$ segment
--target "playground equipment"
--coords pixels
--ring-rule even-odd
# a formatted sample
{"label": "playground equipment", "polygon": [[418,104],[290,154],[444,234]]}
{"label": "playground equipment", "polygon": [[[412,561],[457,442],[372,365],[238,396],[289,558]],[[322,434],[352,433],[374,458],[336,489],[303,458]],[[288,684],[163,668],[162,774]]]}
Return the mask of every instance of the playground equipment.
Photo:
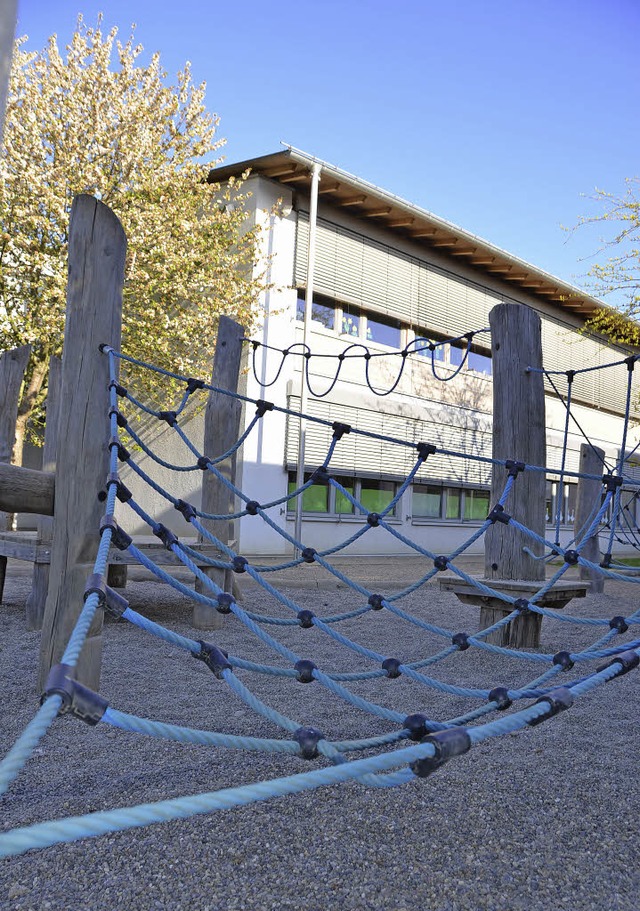
{"label": "playground equipment", "polygon": [[[392,596],[353,581],[331,564],[331,556],[366,534],[400,535],[387,517],[437,447],[432,444],[385,437],[384,443],[412,453],[413,465],[391,503],[378,514],[365,509],[331,474],[331,458],[345,435],[356,434],[364,446],[372,434],[340,423],[328,424],[333,432],[326,456],[311,480],[285,498],[260,503],[236,486],[220,467],[233,457],[248,434],[280,406],[185,377],[185,398],[200,387],[257,410],[246,431],[221,453],[200,452],[179,424],[181,406],[154,414],[180,437],[195,466],[225,490],[219,512],[198,509],[162,488],[159,493],[181,513],[190,530],[212,547],[219,556],[204,555],[154,520],[124,486],[118,472],[119,461],[126,461],[142,479],[150,482],[126,448],[120,435],[133,433],[119,399],[134,407],[134,400],[118,381],[118,365],[123,359],[142,369],[155,369],[117,350],[117,330],[108,343],[91,332],[82,365],[63,366],[62,399],[66,406],[95,410],[87,420],[61,413],[50,590],[46,605],[41,670],[46,671],[41,709],[0,765],[0,792],[7,789],[59,713],[136,732],[216,747],[284,752],[311,761],[328,760],[331,766],[256,784],[36,825],[0,835],[0,856],[73,839],[191,815],[353,779],[369,787],[389,787],[427,776],[482,741],[549,720],[602,684],[628,673],[640,663],[639,610],[627,617],[587,619],[544,608],[543,600],[575,566],[602,577],[637,582],[633,571],[613,564],[610,551],[601,565],[583,556],[610,510],[613,538],[624,477],[627,419],[616,471],[579,477],[594,482],[597,494],[578,538],[566,548],[546,540],[523,510],[547,468],[500,452],[491,459],[494,471],[493,508],[467,541],[450,554],[438,554],[403,538],[405,545],[425,560],[422,578]],[[106,609],[198,658],[258,715],[284,730],[283,738],[235,737],[219,732],[189,729],[118,712],[98,692],[102,614]],[[278,530],[300,554],[285,567],[316,563],[353,591],[354,608],[338,616],[302,609],[269,581],[280,567],[255,566],[206,526],[213,522],[224,533],[233,517],[272,522],[270,511],[288,499],[300,496],[316,479],[332,485],[363,515],[362,525],[344,541],[320,553],[282,529]],[[194,598],[209,615],[231,616],[281,658],[278,664],[252,662],[223,651],[214,643],[182,636],[138,614],[107,582],[106,573],[112,546],[140,562],[158,578]],[[317,683],[356,709],[374,716],[378,728],[365,738],[331,741],[320,731],[265,704],[239,679],[246,673],[281,677],[286,685]],[[398,607],[400,599],[447,571],[479,594],[502,602],[501,616],[474,634],[444,628]],[[340,632],[340,623],[382,610],[413,626],[417,635],[436,637],[443,647],[415,661],[379,652]],[[540,666],[525,686],[458,686],[433,677],[433,667],[472,648]],[[472,707],[454,717],[440,719],[424,711],[397,711],[353,693],[351,684],[361,680],[393,680],[403,676],[426,690],[471,699]],[[593,628],[595,639],[587,648],[550,654],[506,648],[489,640],[520,618],[530,616]],[[362,667],[340,672],[319,667],[269,632],[281,627],[314,628],[357,657]],[[195,593],[170,576],[133,541],[114,518],[116,499],[146,522],[167,551],[200,581],[203,591]],[[230,574],[248,574],[282,608],[276,617],[244,609],[221,583]],[[519,554],[524,545],[534,553],[530,597],[493,583],[518,570],[502,565],[504,554]],[[487,547],[492,560],[484,580],[472,579],[456,562],[472,543],[487,534],[497,538]],[[83,197],[74,204],[73,229],[86,236],[85,216],[94,225],[107,215],[100,203]],[[111,222],[111,244],[87,246],[89,259],[122,251],[122,241]],[[539,568],[546,553],[553,553],[560,563],[548,580]],[[52,481],[47,475],[38,476],[40,502],[50,502]],[[513,370],[530,376],[543,368],[518,360]],[[71,311],[66,350],[76,351]],[[346,757],[365,749],[378,753],[357,761]],[[626,366],[629,385],[635,357],[611,366]],[[103,506],[93,494],[106,483],[107,495]],[[71,385],[82,392],[82,403],[73,400]],[[85,425],[92,426],[95,439],[85,440]],[[498,307],[499,316],[508,321],[508,308]],[[229,513],[231,501],[241,503],[241,509]],[[83,287],[81,300],[91,296],[90,288]],[[72,229],[71,251],[78,250]]]}

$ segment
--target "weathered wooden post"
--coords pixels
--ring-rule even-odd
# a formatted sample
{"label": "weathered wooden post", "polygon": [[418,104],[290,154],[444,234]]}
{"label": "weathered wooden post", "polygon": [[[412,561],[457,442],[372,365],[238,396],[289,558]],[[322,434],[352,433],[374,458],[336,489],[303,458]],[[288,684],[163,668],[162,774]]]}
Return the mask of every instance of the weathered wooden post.
{"label": "weathered wooden post", "polygon": [[[122,293],[127,238],[120,223],[111,210],[93,197],[81,194],[73,202],[69,232],[69,271],[67,291],[67,312],[63,355],[61,402],[55,484],[55,513],[49,590],[46,602],[41,648],[40,683],[42,687],[51,666],[59,662],[83,604],[83,592],[99,547],[99,524],[103,509],[96,496],[105,483],[109,467],[109,423],[108,359],[97,349],[100,343],[120,345]],[[98,610],[78,663],[77,678],[95,690],[100,682],[102,612]]]}
{"label": "weathered wooden post", "polygon": [[[0,354],[0,388],[3,392],[3,404],[0,410],[0,463],[7,464],[11,462],[12,452],[15,440],[16,425],[20,391],[31,350],[29,344]],[[2,597],[6,572],[7,556],[0,556],[0,602]],[[8,526],[9,513],[0,511],[0,532],[7,530]]]}
{"label": "weathered wooden post", "polygon": [[[581,555],[591,562],[598,564],[601,558],[597,530],[583,545],[581,543],[588,528],[601,504],[602,484],[600,480],[582,477],[578,480],[574,531]],[[605,462],[605,452],[600,448],[583,442],[580,451],[580,474],[602,475]],[[580,580],[589,580],[591,593],[602,593],[604,589],[604,577],[596,571],[580,566]]]}
{"label": "weathered wooden post", "polygon": [[[205,416],[204,451],[206,456],[213,458],[229,449],[238,440],[243,403],[238,399],[211,391],[207,403]],[[242,356],[244,331],[241,325],[226,316],[220,316],[212,376],[212,385],[230,391],[237,391]],[[215,514],[226,514],[234,511],[235,497],[209,470],[203,472],[202,511]],[[198,629],[220,629],[224,621],[223,615],[196,603],[193,610],[193,626]],[[201,520],[204,527],[224,543],[230,544],[234,537],[232,520]],[[213,567],[202,567],[205,574],[221,588],[229,592],[233,591],[234,572]],[[215,466],[230,482],[235,482],[236,474],[236,453]],[[206,594],[211,592],[200,580],[196,580],[196,591]]]}
{"label": "weathered wooden post", "polygon": [[[528,367],[542,369],[541,319],[535,310],[522,305],[502,304],[492,308],[489,316],[492,344],[493,404],[493,458],[499,460],[515,460],[529,465],[544,466],[546,462],[546,437],[543,375],[539,372],[527,371]],[[485,578],[490,579],[517,579],[541,581],[545,576],[545,565],[525,551],[525,546],[533,552],[541,550],[520,532],[497,521],[485,535]],[[539,535],[544,537],[545,523],[545,490],[546,480],[544,472],[525,471],[516,477],[507,507],[508,512]],[[491,502],[495,504],[502,493],[508,476],[504,468],[494,465],[491,490]]]}
{"label": "weathered wooden post", "polygon": [[[60,405],[62,373],[62,360],[54,355],[49,362],[49,374],[46,407],[46,418],[42,470],[51,473],[55,473]],[[42,627],[50,573],[50,564],[36,562],[33,569],[32,588],[26,603],[26,624],[28,630],[36,630]],[[37,544],[50,547],[53,539],[53,516],[39,516],[37,524]]]}
{"label": "weathered wooden post", "polygon": [[[545,471],[520,471],[516,463],[544,467],[546,459],[545,401],[542,372],[541,319],[533,309],[520,304],[499,304],[489,314],[492,340],[493,408],[493,459],[513,462],[514,483],[504,508],[505,512],[540,536],[545,537]],[[540,547],[510,524],[496,520],[485,534],[485,576],[484,580],[495,590],[514,598],[526,600],[542,587],[545,577],[545,568]],[[455,592],[462,602],[480,605],[480,629],[486,629],[512,612],[511,607],[500,598],[479,593],[474,584],[442,578],[441,589]],[[534,612],[523,612],[517,618],[486,637],[486,641],[518,648],[539,646],[542,617]],[[539,606],[562,608],[571,598],[585,595],[586,585],[559,582],[537,602]],[[505,467],[493,466],[491,502],[495,506],[503,492],[509,473]]]}

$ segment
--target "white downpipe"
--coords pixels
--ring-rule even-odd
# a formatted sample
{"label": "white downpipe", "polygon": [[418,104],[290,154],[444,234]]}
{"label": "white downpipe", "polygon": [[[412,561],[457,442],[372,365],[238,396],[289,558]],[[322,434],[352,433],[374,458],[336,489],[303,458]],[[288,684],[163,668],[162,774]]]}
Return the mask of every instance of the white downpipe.
{"label": "white downpipe", "polygon": [[[303,330],[303,343],[307,345],[311,322],[314,284],[318,195],[321,170],[320,163],[314,162],[311,169],[311,179],[307,276]],[[306,441],[306,421],[301,417],[299,423],[299,441],[296,480],[296,488],[302,487],[304,481],[304,473]],[[300,409],[302,414],[306,413],[308,395],[307,386],[305,380],[305,370],[306,360],[302,357],[301,362]],[[300,543],[302,534],[302,495],[296,501],[294,538]],[[294,548],[294,556],[298,555],[298,548]]]}

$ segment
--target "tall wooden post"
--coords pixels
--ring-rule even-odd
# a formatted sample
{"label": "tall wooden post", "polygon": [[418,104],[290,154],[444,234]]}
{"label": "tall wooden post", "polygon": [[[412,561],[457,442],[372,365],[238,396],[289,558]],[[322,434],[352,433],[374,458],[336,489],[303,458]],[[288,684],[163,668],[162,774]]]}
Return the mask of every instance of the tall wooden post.
{"label": "tall wooden post", "polygon": [[[46,417],[42,471],[55,473],[56,465],[62,374],[62,360],[54,355],[49,362],[49,374],[46,407]],[[35,562],[33,571],[32,588],[26,603],[26,624],[28,630],[36,630],[42,627],[50,573],[50,564]],[[44,546],[51,545],[53,538],[53,516],[39,516],[37,524],[37,543]]]}
{"label": "tall wooden post", "polygon": [[[493,385],[493,459],[509,459],[543,467],[546,462],[545,410],[543,377],[541,373],[527,371],[527,367],[542,368],[541,319],[533,309],[520,304],[501,304],[493,308],[489,315],[492,343]],[[541,550],[530,539],[511,527],[496,521],[485,536],[485,578],[490,579],[544,580],[545,574],[544,562],[531,557],[524,550],[525,546],[535,553]],[[545,529],[545,473],[525,471],[517,476],[505,510],[542,537]],[[504,467],[494,466],[492,481],[491,503],[495,504],[503,491],[508,474]]]}
{"label": "tall wooden post", "polygon": [[[580,548],[581,555],[591,562],[599,564],[601,557],[597,531],[583,544],[584,535],[590,525],[601,502],[602,488],[602,481],[581,477],[578,482],[574,530],[577,544]],[[596,475],[602,475],[605,462],[605,454],[602,449],[583,442],[580,451],[580,473]],[[580,566],[580,579],[590,581],[590,592],[595,593],[602,593],[604,589],[604,577],[596,571]]]}
{"label": "tall wooden post", "polygon": [[[3,403],[0,409],[0,463],[8,464],[11,460],[15,437],[18,406],[21,386],[31,350],[29,344],[0,354],[0,388],[2,392]],[[7,556],[0,556],[0,603],[2,600],[7,563]],[[8,530],[9,518],[9,513],[0,511],[0,531]]]}
{"label": "tall wooden post", "polygon": [[[59,662],[83,604],[83,592],[99,547],[99,524],[103,508],[96,495],[104,485],[109,467],[109,422],[108,358],[97,350],[100,343],[120,345],[122,293],[127,238],[120,223],[111,210],[93,197],[82,194],[73,201],[69,233],[69,270],[67,290],[67,311],[63,356],[61,401],[56,478],[55,517],[49,590],[46,602],[41,648],[40,683],[41,688],[51,666]],[[79,659],[77,678],[95,690],[100,683],[102,613],[98,611]]]}
{"label": "tall wooden post", "polygon": [[[237,441],[240,431],[242,404],[240,400],[212,391],[209,396],[205,415],[204,454],[210,458],[214,458],[229,449]],[[237,391],[242,356],[244,331],[241,325],[226,316],[220,316],[213,366],[212,385],[232,391]],[[202,511],[215,514],[226,514],[234,511],[235,497],[210,471],[203,472]],[[193,626],[198,629],[221,629],[224,620],[223,616],[202,605],[195,603],[193,611]],[[234,537],[232,520],[203,520],[204,527],[224,543],[230,544]],[[202,571],[221,588],[229,592],[233,590],[234,576],[232,571],[208,567]],[[236,474],[236,453],[215,466],[230,482],[235,482]],[[196,590],[205,594],[211,593],[201,581],[196,579]]]}

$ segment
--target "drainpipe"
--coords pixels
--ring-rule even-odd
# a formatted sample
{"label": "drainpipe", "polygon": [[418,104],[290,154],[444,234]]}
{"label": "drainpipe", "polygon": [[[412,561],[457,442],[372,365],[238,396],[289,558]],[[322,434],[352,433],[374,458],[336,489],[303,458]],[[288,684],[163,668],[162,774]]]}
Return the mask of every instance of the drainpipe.
{"label": "drainpipe", "polygon": [[[307,276],[303,330],[303,343],[307,346],[312,314],[315,264],[318,193],[321,170],[321,164],[314,162],[311,169],[311,180]],[[300,488],[304,482],[304,476],[306,433],[306,421],[301,417],[299,423],[299,440],[296,482],[296,488]],[[306,360],[301,358],[300,405],[301,415],[306,413],[308,393],[305,377]],[[301,541],[302,527],[302,495],[296,499],[295,528],[294,535],[297,542]],[[294,547],[294,557],[299,556],[299,548]]]}

